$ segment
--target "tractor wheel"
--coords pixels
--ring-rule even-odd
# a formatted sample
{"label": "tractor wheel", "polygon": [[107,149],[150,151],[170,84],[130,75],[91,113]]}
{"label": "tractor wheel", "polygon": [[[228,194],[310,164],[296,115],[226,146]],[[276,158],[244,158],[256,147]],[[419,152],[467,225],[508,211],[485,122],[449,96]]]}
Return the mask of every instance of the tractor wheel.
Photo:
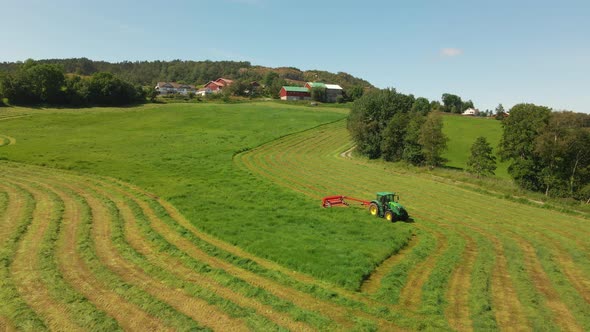
{"label": "tractor wheel", "polygon": [[391,211],[386,211],[384,215],[385,219],[390,222],[395,222],[396,220],[394,213]]}
{"label": "tractor wheel", "polygon": [[376,203],[371,203],[369,207],[369,213],[374,216],[379,216],[379,209]]}

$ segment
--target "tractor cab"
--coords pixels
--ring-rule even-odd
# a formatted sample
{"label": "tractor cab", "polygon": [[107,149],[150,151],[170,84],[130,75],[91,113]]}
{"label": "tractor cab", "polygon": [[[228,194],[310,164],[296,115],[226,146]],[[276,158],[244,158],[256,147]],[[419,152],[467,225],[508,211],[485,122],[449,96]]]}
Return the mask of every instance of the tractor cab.
{"label": "tractor cab", "polygon": [[369,207],[369,212],[373,215],[383,217],[390,221],[403,220],[407,220],[408,216],[407,212],[403,206],[399,202],[399,196],[392,192],[378,192],[374,201],[372,201]]}
{"label": "tractor cab", "polygon": [[377,199],[381,204],[386,205],[390,202],[398,202],[399,200],[399,196],[392,192],[381,192],[377,193]]}

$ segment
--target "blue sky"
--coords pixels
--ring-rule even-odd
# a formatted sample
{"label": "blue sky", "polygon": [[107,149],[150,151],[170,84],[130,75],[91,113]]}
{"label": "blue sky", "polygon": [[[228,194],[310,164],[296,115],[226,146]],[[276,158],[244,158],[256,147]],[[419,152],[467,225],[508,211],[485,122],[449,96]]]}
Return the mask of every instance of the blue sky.
{"label": "blue sky", "polygon": [[590,1],[443,1],[387,1],[375,0],[355,1],[267,0],[87,1],[0,0],[2,41],[0,49],[0,61],[79,57],[108,61],[141,60],[246,60],[258,66],[293,66],[304,70],[315,69],[346,72],[365,79],[381,88],[393,87],[402,92],[439,100],[442,93],[453,93],[474,101],[476,107],[493,109],[500,102],[506,107],[525,102],[590,113]]}

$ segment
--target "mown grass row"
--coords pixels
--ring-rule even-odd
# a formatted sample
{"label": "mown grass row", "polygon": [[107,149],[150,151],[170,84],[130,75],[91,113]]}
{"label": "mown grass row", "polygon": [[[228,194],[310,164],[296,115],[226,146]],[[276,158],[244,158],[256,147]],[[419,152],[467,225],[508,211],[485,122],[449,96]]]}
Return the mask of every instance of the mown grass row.
{"label": "mown grass row", "polygon": [[50,220],[43,221],[49,225],[43,237],[38,255],[39,263],[38,269],[44,286],[47,287],[53,299],[59,302],[61,306],[66,306],[69,316],[78,327],[90,330],[102,330],[117,331],[121,329],[113,318],[110,317],[104,312],[98,309],[85,297],[77,291],[65,280],[59,267],[57,247],[60,234],[63,226],[65,206],[64,198],[68,200],[67,196],[61,197],[50,187],[46,187],[46,184],[38,185],[39,181],[33,179],[29,182],[26,178],[20,178],[18,183],[23,183],[27,180],[27,186],[34,188],[41,191],[50,198],[54,205],[54,212]]}
{"label": "mown grass row", "polygon": [[[228,311],[232,310],[235,312],[234,313],[240,310],[240,308],[238,308],[234,305],[231,303],[226,301],[225,303],[216,303],[223,307],[228,309]],[[258,323],[258,326],[253,326],[253,329],[258,329],[263,326],[269,328],[273,325],[268,323],[270,322],[264,321]],[[121,245],[121,228],[119,227],[120,228],[115,228],[119,230],[118,236],[114,235],[117,240],[118,238],[118,244]],[[177,281],[173,279],[167,279],[169,280],[164,280],[168,283],[171,283],[170,282],[174,284],[176,282],[175,286],[179,286]],[[211,298],[215,300],[215,295],[211,293],[207,295],[209,295],[211,300]],[[184,289],[187,288],[186,285],[180,285],[180,287]],[[137,209],[135,212],[138,213]],[[193,284],[193,289],[195,288]],[[105,199],[104,196],[103,199]],[[134,258],[137,259],[137,257]],[[154,270],[153,267],[152,270]]]}
{"label": "mown grass row", "polygon": [[47,330],[47,327],[42,320],[29,306],[22,298],[19,293],[14,281],[11,277],[10,269],[16,254],[18,244],[25,234],[29,226],[32,222],[32,216],[35,206],[35,202],[31,194],[19,187],[8,183],[4,175],[0,173],[3,185],[14,193],[13,197],[22,200],[20,213],[12,215],[6,215],[11,211],[6,211],[3,222],[0,226],[2,230],[0,234],[2,238],[0,250],[0,301],[2,304],[0,307],[0,316],[5,317],[16,328],[20,330],[39,331]]}
{"label": "mown grass row", "polygon": [[[338,169],[352,169],[346,166],[333,159],[334,153],[331,154],[325,151],[315,155],[316,158],[308,158],[311,153],[302,158],[297,158],[298,151],[305,150],[294,140],[292,141],[286,141],[274,147],[275,151],[280,151],[281,158],[275,158],[266,156],[267,153],[273,153],[273,148],[268,146],[261,148],[258,152],[264,156],[257,160],[259,156],[250,154],[244,158],[247,165],[262,169],[262,175],[272,178],[273,180],[293,188],[304,191],[313,196],[320,196],[317,189],[317,183],[321,183],[324,187],[327,182],[329,187],[331,182],[337,188],[346,188],[347,178],[343,177],[334,179],[322,172],[316,172],[320,175],[314,177],[310,170],[313,169],[313,165],[324,165],[325,169],[336,170],[331,173],[344,173]],[[478,287],[481,292],[471,296],[472,302],[477,298],[481,300],[476,301],[480,303],[479,310],[472,310],[472,315],[477,318],[481,313],[488,317],[486,326],[495,326],[494,322],[492,312],[489,286],[485,287]],[[488,281],[483,285],[489,285],[489,273],[492,265],[488,264],[482,265],[484,261],[479,257],[477,263],[474,267],[475,271],[481,271],[481,267],[486,272],[479,272],[478,275]],[[440,201],[440,197],[433,195],[434,194],[424,196],[427,191],[417,192],[415,197],[409,196],[411,198],[417,198],[419,195],[422,200],[432,199],[434,201]],[[358,169],[354,173],[356,182],[362,183],[369,178],[363,175],[370,172],[359,172]],[[476,220],[476,225],[489,226],[481,223],[494,215],[494,210],[488,210],[486,215]],[[554,226],[548,227],[542,227],[544,235],[553,234]],[[490,251],[479,248],[478,252],[484,253],[477,256],[480,257],[490,257]],[[395,184],[406,182],[406,187],[411,187],[407,180],[400,177],[396,177]],[[418,204],[414,207],[410,205],[410,208],[425,209],[430,209],[430,206],[423,204]],[[482,236],[490,235],[485,233],[480,232],[478,236],[478,249],[480,243],[484,243]],[[368,163],[356,161],[357,165],[366,167],[376,163]],[[522,262],[522,258],[515,257],[511,257],[509,262]],[[305,141],[313,138],[303,135],[298,139]],[[323,156],[331,156],[333,160],[323,159],[317,156],[321,154]],[[566,222],[567,227],[579,226],[576,223],[571,225],[571,221]],[[280,159],[284,156],[291,156],[290,160]],[[317,145],[309,144],[311,150],[315,149]],[[487,245],[483,248],[491,248],[490,242],[486,241]],[[567,280],[557,280],[553,283],[562,283]],[[555,266],[552,267],[547,264],[546,269],[555,269]],[[551,221],[543,222],[543,226],[549,225]],[[513,212],[520,210],[517,208],[512,209],[507,210]],[[458,215],[456,220],[460,220],[464,215]],[[296,146],[296,149],[289,150],[289,146]],[[517,204],[511,204],[511,207],[521,207]],[[548,220],[547,216],[543,216],[541,220]],[[444,215],[440,215],[434,218],[440,219]],[[349,184],[350,188],[355,188],[353,184]],[[534,243],[540,247],[543,243]],[[539,209],[532,209],[539,214]],[[530,275],[526,278],[530,283]],[[286,167],[281,167],[281,165],[291,165]],[[326,138],[317,138],[320,141]],[[487,205],[482,203],[481,208]],[[461,214],[467,212],[463,209]],[[541,256],[541,261],[546,261]],[[356,186],[356,192],[358,192],[358,186]],[[463,192],[461,196],[467,196]],[[462,197],[455,197],[459,200]],[[511,251],[514,247],[509,247]],[[582,319],[578,315],[577,319]],[[296,168],[292,167],[297,164]],[[523,218],[527,218],[526,214]],[[441,206],[446,206],[442,203]],[[547,212],[540,212],[544,214]],[[454,221],[450,221],[449,224]]]}
{"label": "mown grass row", "polygon": [[[355,320],[357,324],[359,324],[366,327],[367,326],[367,321],[365,321],[361,318]],[[85,210],[91,209],[90,208],[87,204],[87,198],[80,200],[82,201],[84,206],[86,206]],[[304,314],[302,317],[301,313],[297,318],[299,319],[306,320],[305,315],[311,315],[313,318],[313,313],[309,314]],[[137,206],[136,209],[136,214],[136,218],[139,219],[139,215],[137,215],[137,213],[141,213],[137,210]],[[70,195],[79,195],[78,193],[74,194],[73,192],[70,192]],[[326,323],[325,319],[321,324],[325,324]],[[265,323],[267,323],[267,322],[264,323],[269,326],[271,325]],[[320,325],[316,325],[316,327],[322,326]],[[110,219],[114,218],[112,215]],[[71,180],[67,181],[71,183]],[[93,193],[94,196],[97,193]],[[128,201],[127,204],[131,204]],[[89,211],[85,212],[89,214]],[[80,197],[77,198],[80,199]],[[120,234],[119,237],[121,236]]]}

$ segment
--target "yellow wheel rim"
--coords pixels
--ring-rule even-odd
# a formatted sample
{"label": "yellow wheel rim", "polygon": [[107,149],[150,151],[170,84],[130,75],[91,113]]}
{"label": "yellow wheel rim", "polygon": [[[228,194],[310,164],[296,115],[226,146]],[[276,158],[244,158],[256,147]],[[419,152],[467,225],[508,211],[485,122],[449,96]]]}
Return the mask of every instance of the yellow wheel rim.
{"label": "yellow wheel rim", "polygon": [[377,207],[375,206],[371,206],[370,209],[370,214],[374,216],[375,215],[377,214]]}
{"label": "yellow wheel rim", "polygon": [[386,220],[388,221],[392,221],[393,217],[392,219],[392,215],[391,213],[387,213],[386,216]]}

